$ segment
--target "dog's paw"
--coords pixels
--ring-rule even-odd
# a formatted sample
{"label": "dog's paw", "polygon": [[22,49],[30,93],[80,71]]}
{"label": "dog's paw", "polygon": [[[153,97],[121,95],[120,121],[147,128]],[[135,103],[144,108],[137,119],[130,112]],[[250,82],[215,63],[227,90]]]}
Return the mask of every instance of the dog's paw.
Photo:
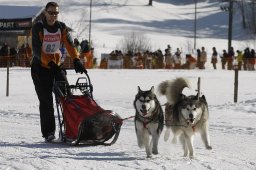
{"label": "dog's paw", "polygon": [[212,150],[212,146],[206,146],[207,151],[208,150]]}
{"label": "dog's paw", "polygon": [[152,158],[152,155],[147,155],[147,158]]}
{"label": "dog's paw", "polygon": [[183,156],[184,157],[188,157],[188,153],[184,153]]}
{"label": "dog's paw", "polygon": [[168,141],[168,140],[170,136],[170,130],[168,128],[165,132],[164,137],[164,141]]}
{"label": "dog's paw", "polygon": [[153,154],[155,155],[159,154],[158,153],[157,149],[156,151],[152,151]]}

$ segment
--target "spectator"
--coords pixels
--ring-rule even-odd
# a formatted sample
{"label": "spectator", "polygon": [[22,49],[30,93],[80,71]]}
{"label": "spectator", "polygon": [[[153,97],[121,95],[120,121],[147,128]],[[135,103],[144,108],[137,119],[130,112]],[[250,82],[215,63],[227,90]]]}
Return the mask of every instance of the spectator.
{"label": "spectator", "polygon": [[17,62],[18,57],[16,49],[13,47],[11,47],[10,50],[10,58],[11,64],[12,66],[17,65],[16,60]]}
{"label": "spectator", "polygon": [[244,58],[244,70],[248,70],[248,68],[250,57],[250,52],[249,48],[246,48],[244,51],[243,60]]}
{"label": "spectator", "polygon": [[254,68],[255,62],[255,50],[253,49],[251,49],[249,63],[249,70],[255,70],[255,66]]}
{"label": "spectator", "polygon": [[218,61],[217,57],[218,55],[218,54],[215,47],[212,48],[213,51],[211,61],[212,65],[213,63],[213,68],[216,69],[217,69],[216,64]]}
{"label": "spectator", "polygon": [[27,58],[26,57],[27,53],[26,55],[26,49],[25,44],[22,44],[18,51],[19,61],[19,66],[26,67],[27,64],[26,61]]}
{"label": "spectator", "polygon": [[32,49],[27,42],[25,47],[26,57],[26,66],[30,66],[31,65],[32,57]]}
{"label": "spectator", "polygon": [[227,68],[228,70],[232,70],[233,66],[234,52],[234,48],[232,47],[230,47],[228,52],[227,63]]}
{"label": "spectator", "polygon": [[200,63],[201,51],[200,49],[197,49],[197,67],[199,68],[200,67]]}
{"label": "spectator", "polygon": [[205,50],[205,47],[203,47],[201,48],[202,52],[201,50],[200,62],[200,66],[199,69],[205,69],[205,64],[207,60],[207,54]]}
{"label": "spectator", "polygon": [[167,49],[169,48],[165,49],[165,56],[164,54],[165,58],[165,67],[166,69],[170,69],[173,68],[173,61],[172,54],[171,54],[169,49]]}
{"label": "spectator", "polygon": [[169,54],[172,55],[171,51],[171,47],[168,43],[166,50],[165,48],[165,53],[169,55]]}
{"label": "spectator", "polygon": [[127,55],[126,53],[123,57],[123,68],[126,69],[130,69],[132,67],[132,63],[130,62],[132,62],[131,57],[131,52],[129,51],[128,50]]}
{"label": "spectator", "polygon": [[144,68],[143,63],[142,56],[141,52],[139,52],[135,54],[136,58],[135,56],[136,63],[135,61],[135,68],[138,69],[143,69]]}
{"label": "spectator", "polygon": [[174,68],[176,69],[180,69],[181,67],[181,52],[179,48],[177,48],[177,51],[175,53],[173,58],[174,62]]}
{"label": "spectator", "polygon": [[242,51],[237,50],[237,58],[236,56],[238,64],[238,69],[241,70],[242,69],[243,57]]}
{"label": "spectator", "polygon": [[162,52],[163,51],[159,49],[159,51],[158,49],[156,53],[157,57],[157,65],[158,69],[160,69],[164,68],[164,56]]}
{"label": "spectator", "polygon": [[101,59],[100,64],[100,68],[103,69],[107,69],[108,61],[108,59],[104,57],[104,58]]}
{"label": "spectator", "polygon": [[197,60],[190,54],[186,54],[186,63],[181,67],[184,69],[194,69],[196,66]]}
{"label": "spectator", "polygon": [[81,52],[81,48],[80,43],[76,37],[74,40],[75,49],[76,48],[79,53]]}
{"label": "spectator", "polygon": [[85,67],[91,69],[93,66],[93,53],[92,49],[93,49],[87,40],[85,40],[81,42],[80,58],[81,59],[84,61],[85,61]]}
{"label": "spectator", "polygon": [[9,56],[9,47],[7,43],[4,43],[1,49],[1,55],[4,56]]}
{"label": "spectator", "polygon": [[228,52],[227,54],[226,50],[223,50],[223,53],[221,58],[222,68],[223,69],[225,70],[227,68],[225,68],[228,56]]}
{"label": "spectator", "polygon": [[153,52],[149,52],[147,60],[148,66],[149,64],[149,69],[152,69],[154,67],[152,66],[153,64],[152,65],[153,60],[153,56],[154,56]]}

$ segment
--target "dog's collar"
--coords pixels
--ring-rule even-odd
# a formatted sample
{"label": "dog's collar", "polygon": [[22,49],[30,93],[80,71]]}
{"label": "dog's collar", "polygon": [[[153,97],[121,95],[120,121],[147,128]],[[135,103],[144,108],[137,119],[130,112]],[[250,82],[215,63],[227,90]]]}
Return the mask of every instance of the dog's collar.
{"label": "dog's collar", "polygon": [[154,121],[154,117],[152,116],[148,117],[144,117],[142,116],[138,113],[136,113],[135,118],[138,118],[136,119],[144,123],[148,123]]}

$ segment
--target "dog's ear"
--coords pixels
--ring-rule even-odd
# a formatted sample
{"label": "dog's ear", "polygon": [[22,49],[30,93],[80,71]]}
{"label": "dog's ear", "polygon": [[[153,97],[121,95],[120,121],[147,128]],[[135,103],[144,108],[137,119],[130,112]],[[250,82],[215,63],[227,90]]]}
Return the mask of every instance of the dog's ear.
{"label": "dog's ear", "polygon": [[199,98],[202,100],[205,102],[206,102],[206,99],[204,95],[203,95]]}
{"label": "dog's ear", "polygon": [[180,95],[180,99],[183,100],[187,99],[186,98],[186,96],[185,95],[181,93]]}
{"label": "dog's ear", "polygon": [[200,97],[200,93],[197,93],[196,97],[199,99]]}
{"label": "dog's ear", "polygon": [[140,86],[138,86],[138,92],[141,92]]}
{"label": "dog's ear", "polygon": [[154,86],[152,86],[150,90],[153,94],[154,92]]}

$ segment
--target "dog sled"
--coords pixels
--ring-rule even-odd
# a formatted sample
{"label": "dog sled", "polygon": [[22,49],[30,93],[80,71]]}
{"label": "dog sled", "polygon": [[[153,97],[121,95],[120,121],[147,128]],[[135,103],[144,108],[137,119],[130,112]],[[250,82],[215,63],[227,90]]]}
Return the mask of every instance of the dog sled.
{"label": "dog sled", "polygon": [[67,144],[72,145],[111,145],[115,143],[118,138],[122,124],[122,120],[120,116],[116,113],[110,110],[106,110],[99,106],[93,98],[93,87],[91,83],[90,79],[87,73],[85,72],[83,77],[79,77],[74,85],[69,85],[65,82],[58,82],[58,81],[54,83],[54,91],[56,102],[56,106],[58,115],[59,127],[59,137],[58,142]]}

